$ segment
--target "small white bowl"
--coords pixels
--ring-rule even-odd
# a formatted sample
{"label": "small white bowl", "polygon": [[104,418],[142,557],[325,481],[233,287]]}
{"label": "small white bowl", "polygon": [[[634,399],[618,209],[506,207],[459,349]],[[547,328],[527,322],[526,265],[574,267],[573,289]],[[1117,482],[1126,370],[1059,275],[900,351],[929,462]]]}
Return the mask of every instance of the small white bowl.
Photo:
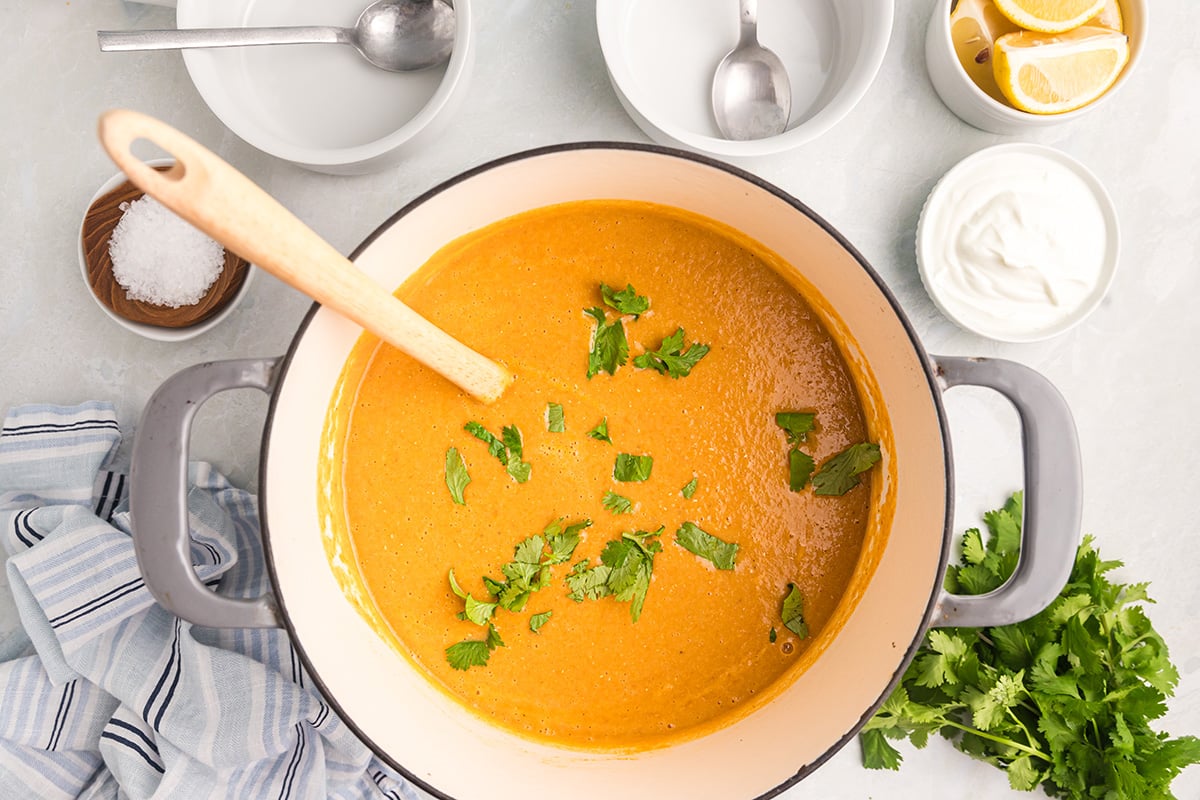
{"label": "small white bowl", "polygon": [[951,36],[950,16],[953,0],[936,0],[926,33],[925,50],[927,70],[934,89],[945,104],[953,113],[972,126],[997,134],[1015,134],[1056,125],[1076,119],[1107,101],[1130,76],[1144,48],[1148,27],[1148,5],[1146,0],[1120,0],[1124,29],[1129,39],[1130,57],[1115,83],[1099,98],[1075,110],[1059,114],[1035,114],[1019,110],[997,101],[977,86],[962,67],[956,54]]}
{"label": "small white bowl", "polygon": [[[313,170],[336,174],[361,174],[388,168],[435,139],[451,119],[465,95],[474,55],[471,0],[453,0],[456,18],[456,37],[448,64],[420,72],[392,73],[371,65],[350,45],[314,44],[183,50],[183,59],[197,91],[216,116],[234,133],[257,149]],[[367,0],[178,0],[177,25],[181,28],[318,25],[353,26]]]}
{"label": "small white bowl", "polygon": [[861,99],[879,71],[890,38],[894,13],[894,0],[816,0],[759,4],[759,41],[778,55],[789,72],[792,90],[792,114],[787,131],[779,135],[751,141],[733,141],[721,138],[711,108],[711,81],[718,63],[737,43],[739,30],[737,4],[728,0],[596,0],[597,30],[610,80],[625,110],[648,136],[659,143],[722,156],[755,157],[787,151],[815,139],[841,120]]}
{"label": "small white bowl", "polygon": [[[1039,341],[1059,335],[1080,323],[1098,307],[1112,284],[1119,259],[1120,241],[1116,211],[1110,196],[1096,176],[1079,162],[1056,149],[1041,145],[1017,142],[987,147],[963,159],[941,178],[930,193],[921,211],[916,232],[916,257],[920,277],[932,301],[944,315],[964,329],[995,340],[1018,343]],[[1103,226],[1103,254],[1095,281],[1078,305],[1060,318],[1037,325],[1004,328],[995,318],[1000,316],[966,308],[963,303],[951,299],[951,293],[940,281],[936,254],[946,235],[954,235],[936,221],[939,215],[952,208],[963,210],[968,217],[977,211],[968,202],[970,189],[979,187],[983,181],[990,181],[1002,189],[1017,188],[1016,183],[1028,174],[1028,167],[1038,161],[1043,162],[1045,171],[1073,176],[1076,189],[1094,198]],[[1006,323],[1017,318],[1016,311],[1007,314]],[[980,277],[980,285],[988,279]]]}
{"label": "small white bowl", "polygon": [[[87,258],[83,245],[83,219],[81,219],[80,229],[77,237],[79,265],[84,283],[90,297],[107,316],[126,329],[149,339],[167,342],[185,341],[200,335],[214,328],[230,315],[248,293],[257,269],[251,264],[242,283],[235,295],[218,311],[210,317],[188,327],[172,328],[136,322],[116,313],[99,299],[93,290],[89,279]],[[118,172],[103,183],[88,202],[84,212],[85,219],[87,212],[98,199],[127,181],[127,176],[122,172]],[[173,165],[174,159],[149,159],[145,162],[152,167]]]}

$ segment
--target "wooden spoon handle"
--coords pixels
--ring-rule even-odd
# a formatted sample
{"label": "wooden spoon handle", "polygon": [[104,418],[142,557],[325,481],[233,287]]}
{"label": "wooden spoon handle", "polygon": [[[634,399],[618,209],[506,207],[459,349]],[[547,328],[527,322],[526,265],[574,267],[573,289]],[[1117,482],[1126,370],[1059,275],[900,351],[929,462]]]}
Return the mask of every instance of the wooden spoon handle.
{"label": "wooden spoon handle", "polygon": [[[513,379],[507,369],[474,351],[433,325],[355,267],[351,262],[244,175],[197,142],[159,120],[130,110],[116,109],[100,115],[98,137],[112,159],[140,189],[232,251],[351,320],[432,369],[483,402],[496,401]],[[177,162],[167,171],[157,171],[132,154],[130,147],[136,139],[146,139],[167,151]]]}

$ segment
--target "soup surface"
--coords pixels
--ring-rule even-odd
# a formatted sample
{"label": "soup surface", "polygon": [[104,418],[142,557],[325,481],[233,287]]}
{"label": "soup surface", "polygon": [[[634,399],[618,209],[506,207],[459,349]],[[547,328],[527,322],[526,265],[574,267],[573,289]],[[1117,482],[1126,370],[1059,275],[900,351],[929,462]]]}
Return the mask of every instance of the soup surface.
{"label": "soup surface", "polygon": [[[781,275],[775,256],[716,223],[676,209],[625,201],[586,201],[543,208],[498,222],[448,245],[401,287],[397,294],[435,324],[510,368],[517,380],[493,406],[480,405],[439,376],[368,334],[357,343],[342,376],[343,402],[334,402],[326,432],[330,464],[339,464],[331,515],[352,546],[365,614],[431,681],[476,713],[512,731],[574,747],[608,749],[655,747],[727,724],[781,690],[817,652],[858,561],[869,514],[873,469],[843,495],[826,496],[788,486],[793,449],[813,457],[817,473],[839,452],[870,439],[863,410],[841,353],[812,308]],[[465,604],[447,577],[451,569],[471,603],[495,603],[516,547],[555,522],[591,521],[569,557],[542,570],[521,610]],[[639,614],[627,595],[572,600],[569,574],[596,566],[611,540],[653,564]],[[637,358],[683,327],[686,341],[712,348],[681,378],[636,365]],[[610,327],[620,319],[630,348],[627,364],[587,377],[597,323],[595,308]],[[721,569],[680,544],[686,522],[737,548],[733,569]],[[601,283],[649,298],[647,312],[623,315],[603,302]],[[778,412],[815,412],[815,426],[803,441],[792,441],[775,420]],[[506,425],[521,433],[521,455],[481,440],[463,427],[474,421],[498,438]],[[622,481],[619,453],[653,458],[646,480]],[[488,663],[456,669],[446,649],[466,640]],[[456,503],[447,481],[453,447],[470,479]],[[782,617],[792,587],[803,600],[803,627]],[[504,644],[488,650],[488,615],[497,635]],[[622,533],[643,531],[640,549]],[[549,546],[533,560],[553,561]],[[604,421],[609,442],[595,430]]]}

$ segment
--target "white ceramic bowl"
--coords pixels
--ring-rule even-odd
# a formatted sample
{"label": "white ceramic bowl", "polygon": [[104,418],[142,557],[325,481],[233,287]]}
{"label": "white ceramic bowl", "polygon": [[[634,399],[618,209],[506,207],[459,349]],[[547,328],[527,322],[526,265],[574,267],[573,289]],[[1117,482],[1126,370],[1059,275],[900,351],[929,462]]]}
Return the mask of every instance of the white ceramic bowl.
{"label": "white ceramic bowl", "polygon": [[[92,290],[88,275],[88,266],[83,244],[83,224],[82,219],[77,240],[79,265],[84,283],[89,295],[101,310],[111,319],[124,328],[149,339],[167,342],[178,342],[196,337],[214,328],[230,315],[248,293],[257,269],[251,265],[237,293],[214,315],[196,324],[180,328],[170,328],[136,322],[118,314],[102,302]],[[128,179],[124,172],[118,172],[103,183],[87,203],[84,214],[102,196],[115,189]],[[150,159],[145,162],[152,167],[173,165],[174,159]]]}
{"label": "white ceramic bowl", "polygon": [[[474,51],[470,0],[452,0],[458,22],[453,52],[447,65],[418,72],[392,73],[371,65],[350,46],[322,44],[184,50],[183,58],[195,87],[215,115],[239,137],[264,152],[314,170],[337,174],[360,174],[387,168],[434,139],[450,120],[466,92]],[[352,26],[366,3],[360,0],[178,0],[177,21],[179,28],[318,25]]]}
{"label": "white ceramic bowl", "polygon": [[925,48],[927,71],[935,90],[949,109],[967,123],[983,130],[1000,134],[1016,134],[1060,124],[1078,118],[1106,102],[1130,76],[1144,48],[1148,29],[1148,0],[1120,0],[1124,27],[1129,40],[1130,54],[1128,62],[1112,87],[1093,102],[1069,112],[1049,115],[1034,114],[1015,109],[992,98],[974,83],[958,61],[951,36],[950,17],[953,0],[936,0],[927,30]]}
{"label": "white ceramic bowl", "polygon": [[814,0],[759,3],[759,41],[778,55],[789,72],[792,89],[792,113],[788,128],[781,135],[750,141],[732,141],[720,137],[711,107],[711,82],[718,62],[738,43],[738,4],[727,0],[596,0],[597,31],[611,82],[624,108],[647,135],[659,143],[722,156],[751,157],[780,153],[808,142],[829,130],[860,101],[878,72],[891,35],[895,0]]}
{"label": "white ceramic bowl", "polygon": [[[916,231],[916,254],[919,274],[931,299],[943,314],[964,329],[995,340],[1020,343],[1044,340],[1061,334],[1080,323],[1094,311],[1105,297],[1114,277],[1119,259],[1120,241],[1116,210],[1108,193],[1097,177],[1082,164],[1059,150],[1042,145],[1016,142],[987,147],[965,158],[948,171],[937,183],[923,206]],[[1074,177],[1081,191],[1094,199],[1103,223],[1103,255],[1097,278],[1079,304],[1055,321],[1035,325],[1011,324],[1018,318],[1014,313],[999,321],[1001,314],[971,310],[963,303],[953,299],[939,277],[940,262],[935,253],[946,244],[944,227],[931,221],[953,207],[963,207],[967,216],[976,210],[969,206],[969,187],[977,186],[989,174],[1025,175],[1025,171],[1015,169],[1012,161],[1005,161],[1013,156],[1043,161],[1046,170],[1063,170]]]}

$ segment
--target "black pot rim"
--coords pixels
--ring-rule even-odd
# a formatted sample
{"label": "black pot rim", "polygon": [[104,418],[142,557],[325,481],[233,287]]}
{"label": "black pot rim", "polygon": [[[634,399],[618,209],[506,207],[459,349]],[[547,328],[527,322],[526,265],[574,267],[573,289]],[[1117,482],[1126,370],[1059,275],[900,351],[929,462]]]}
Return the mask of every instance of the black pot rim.
{"label": "black pot rim", "polygon": [[[589,150],[618,150],[637,151],[693,161],[734,175],[779,198],[816,223],[858,262],[881,291],[905,330],[924,370],[942,434],[947,496],[943,532],[943,544],[936,576],[945,575],[949,556],[954,510],[954,475],[948,423],[935,371],[914,329],[893,293],[863,255],[828,222],[793,196],[752,173],[710,157],[663,145],[610,141],[580,141],[538,147],[491,160],[448,179],[410,201],[373,230],[348,256],[352,261],[401,218],[435,196],[479,174],[507,164],[561,152]],[[314,302],[304,317],[277,369],[275,387],[270,396],[260,452],[260,524],[267,569],[283,623],[303,666],[325,700],[351,730],[373,753],[406,779],[439,800],[460,800],[438,789],[395,760],[360,729],[331,694],[296,633],[283,596],[279,591],[267,514],[266,481],[270,437],[280,391],[299,344],[321,305]],[[931,620],[941,583],[935,579],[921,621],[898,666],[881,695],[872,703],[849,731],[826,749],[817,759],[801,766],[793,776],[753,800],[774,798],[801,781],[843,748],[875,714],[898,684],[921,643]]]}

